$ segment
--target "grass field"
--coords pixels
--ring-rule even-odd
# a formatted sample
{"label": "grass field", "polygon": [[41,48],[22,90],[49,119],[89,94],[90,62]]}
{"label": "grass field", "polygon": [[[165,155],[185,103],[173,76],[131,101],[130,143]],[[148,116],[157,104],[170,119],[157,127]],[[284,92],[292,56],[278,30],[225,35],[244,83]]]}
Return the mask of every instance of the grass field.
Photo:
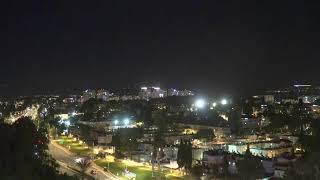
{"label": "grass field", "polygon": [[63,146],[68,149],[72,152],[79,155],[84,156],[90,156],[92,152],[93,151],[89,148],[88,148],[86,144],[82,143],[79,143],[81,142],[73,139],[73,138],[65,136],[59,136],[56,140],[58,144]]}
{"label": "grass field", "polygon": [[[110,172],[118,176],[121,180],[125,180],[128,179],[121,175],[122,174],[126,168],[131,172],[136,174],[136,180],[150,180],[155,179],[157,178],[152,178],[152,172],[151,167],[147,166],[137,165],[132,165],[132,163],[117,162],[113,161],[109,162],[109,168]],[[62,146],[68,149],[72,152],[81,156],[90,156],[92,152],[92,149],[86,145],[86,144],[74,139],[75,138],[64,136],[59,136],[56,140],[57,143]],[[172,173],[168,170],[161,171],[163,172],[156,171],[154,175],[159,179],[161,176],[161,179],[176,180],[192,180],[194,179],[188,176],[181,176],[181,174],[177,173]],[[95,163],[99,166],[103,168],[108,166],[108,161],[105,159],[100,159],[95,161]]]}
{"label": "grass field", "polygon": [[[127,169],[131,172],[135,173],[136,175],[136,180],[146,180],[155,179],[157,178],[152,178],[152,171],[150,167],[142,166],[135,166],[127,165]],[[159,177],[163,177],[160,179],[177,180],[192,180],[194,179],[188,176],[182,176],[178,174],[170,173],[167,169],[162,172],[155,171],[155,175],[159,180]],[[126,178],[122,176],[122,171],[123,173],[126,167],[126,164],[121,162],[109,162],[109,168],[110,172],[120,177],[120,179],[125,180]],[[95,161],[96,164],[102,167],[108,167],[108,161],[104,160],[105,159],[101,159]]]}

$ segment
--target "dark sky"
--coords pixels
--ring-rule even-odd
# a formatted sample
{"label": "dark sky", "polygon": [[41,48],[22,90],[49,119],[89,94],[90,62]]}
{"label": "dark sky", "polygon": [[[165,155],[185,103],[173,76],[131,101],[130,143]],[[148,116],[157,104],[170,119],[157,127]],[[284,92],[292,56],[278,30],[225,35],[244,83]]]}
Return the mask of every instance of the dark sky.
{"label": "dark sky", "polygon": [[212,0],[208,1],[194,0],[145,0],[113,0],[76,0],[47,0],[27,1],[7,0],[1,4],[2,13],[0,44],[1,50],[0,93],[5,94],[23,94],[46,90],[62,90],[70,88],[85,88],[94,87],[119,88],[152,80],[168,87],[199,89],[204,92],[212,92],[217,90],[235,93],[251,93],[269,88],[286,86],[295,81],[304,81],[319,82],[320,52],[320,26],[319,5],[316,1],[284,0],[247,1],[243,0]]}

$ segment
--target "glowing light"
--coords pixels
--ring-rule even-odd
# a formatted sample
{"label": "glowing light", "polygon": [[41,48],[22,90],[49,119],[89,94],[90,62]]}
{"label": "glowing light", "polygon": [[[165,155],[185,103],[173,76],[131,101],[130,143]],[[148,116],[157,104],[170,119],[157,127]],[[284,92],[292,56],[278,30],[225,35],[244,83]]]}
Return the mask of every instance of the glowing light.
{"label": "glowing light", "polygon": [[205,106],[205,101],[203,99],[199,99],[195,102],[195,106],[198,108],[204,108]]}
{"label": "glowing light", "polygon": [[299,85],[294,85],[294,87],[310,87],[312,85],[304,84],[297,84]]}
{"label": "glowing light", "polygon": [[217,105],[217,103],[215,102],[211,105],[214,107],[218,106]]}
{"label": "glowing light", "polygon": [[147,90],[147,87],[141,87],[142,90]]}
{"label": "glowing light", "polygon": [[128,120],[130,119],[126,118],[124,120],[124,124],[127,125],[128,125],[130,121]]}
{"label": "glowing light", "polygon": [[117,120],[115,120],[114,123],[116,125],[118,125],[119,121]]}
{"label": "glowing light", "polygon": [[66,120],[65,122],[64,120],[64,123],[67,127],[70,126],[71,122],[70,124],[70,120]]}
{"label": "glowing light", "polygon": [[226,99],[222,99],[221,102],[222,105],[226,105],[228,103]]}

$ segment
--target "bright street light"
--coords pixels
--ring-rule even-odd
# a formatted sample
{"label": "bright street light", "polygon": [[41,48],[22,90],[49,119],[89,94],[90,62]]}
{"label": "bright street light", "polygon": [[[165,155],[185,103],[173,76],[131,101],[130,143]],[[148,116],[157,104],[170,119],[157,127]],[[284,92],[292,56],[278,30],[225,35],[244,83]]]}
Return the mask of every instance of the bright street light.
{"label": "bright street light", "polygon": [[77,115],[78,114],[74,111],[70,114],[73,116]]}
{"label": "bright street light", "polygon": [[124,124],[127,126],[129,123],[129,119],[127,118],[124,119]]}
{"label": "bright street light", "polygon": [[199,99],[195,102],[195,106],[198,108],[204,108],[205,106],[205,101],[203,99]]}
{"label": "bright street light", "polygon": [[64,120],[64,124],[68,127],[69,127],[71,123],[70,120],[66,120],[65,122]]}
{"label": "bright street light", "polygon": [[214,107],[218,106],[217,105],[217,103],[215,102],[211,105]]}
{"label": "bright street light", "polygon": [[222,105],[226,105],[228,103],[226,99],[222,99],[221,102]]}
{"label": "bright street light", "polygon": [[120,122],[117,120],[115,120],[114,123],[116,125]]}

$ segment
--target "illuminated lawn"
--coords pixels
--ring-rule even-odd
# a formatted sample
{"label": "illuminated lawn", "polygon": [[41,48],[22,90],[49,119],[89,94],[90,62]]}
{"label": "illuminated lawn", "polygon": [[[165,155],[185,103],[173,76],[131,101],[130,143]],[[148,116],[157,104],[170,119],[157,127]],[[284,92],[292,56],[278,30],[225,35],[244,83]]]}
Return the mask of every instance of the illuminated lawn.
{"label": "illuminated lawn", "polygon": [[[132,172],[136,174],[136,180],[146,180],[153,179],[152,176],[152,172],[150,167],[138,166],[132,166],[128,165],[127,168],[130,172]],[[109,164],[109,168],[110,172],[120,177],[120,179],[125,180],[126,178],[122,176],[123,171],[125,170],[126,166],[124,163],[120,162],[110,162]],[[182,176],[166,175],[167,179],[174,180],[192,180],[192,178],[190,177]],[[166,179],[165,176],[168,172],[169,175],[169,171],[165,171],[161,172],[162,173],[156,171],[155,174],[158,180],[161,176],[162,178],[160,179]],[[108,165],[107,161],[103,159],[99,160],[96,160],[95,163],[100,166],[103,167],[108,167]]]}
{"label": "illuminated lawn", "polygon": [[[58,144],[63,146],[68,149],[72,152],[79,155],[84,156],[90,156],[91,152],[92,152],[90,148],[87,148],[86,144],[80,144],[79,141],[76,141],[72,138],[65,136],[59,136],[59,137],[56,141]],[[70,150],[69,148],[70,146]]]}
{"label": "illuminated lawn", "polygon": [[[158,178],[152,178],[152,172],[151,167],[139,166],[135,165],[127,164],[127,169],[131,172],[136,174],[136,180],[140,180],[159,179],[161,176],[161,179],[176,180],[192,180],[194,179],[188,176],[182,176],[178,173],[170,173],[170,171],[166,170],[162,171],[164,172],[159,172],[156,170],[154,174]],[[68,149],[72,152],[79,155],[84,156],[90,156],[92,152],[92,149],[87,147],[88,146],[84,143],[81,144],[79,141],[75,141],[73,138],[65,136],[58,136],[60,137],[55,140],[58,144],[63,146]],[[128,179],[121,175],[122,174],[126,168],[126,164],[122,162],[116,162],[112,161],[114,162],[109,162],[109,168],[110,172],[118,176],[121,180],[125,180]],[[104,159],[99,159],[101,160],[96,160],[95,163],[101,167],[108,167],[108,162]]]}

